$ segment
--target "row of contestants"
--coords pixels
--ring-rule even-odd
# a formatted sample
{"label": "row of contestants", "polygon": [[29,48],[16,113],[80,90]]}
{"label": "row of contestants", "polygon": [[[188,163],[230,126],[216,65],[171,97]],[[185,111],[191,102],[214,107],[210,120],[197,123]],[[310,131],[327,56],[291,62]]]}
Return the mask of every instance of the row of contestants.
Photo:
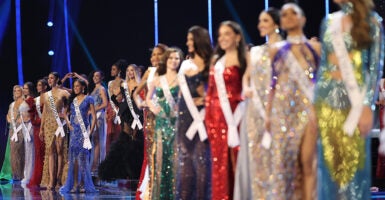
{"label": "row of contestants", "polygon": [[[367,136],[373,123],[372,108],[379,78],[382,72],[383,46],[383,35],[380,17],[372,10],[372,2],[366,0],[336,1],[343,9],[328,16],[323,22],[320,35],[321,43],[308,40],[303,34],[302,29],[305,24],[304,12],[295,4],[284,4],[279,15],[271,9],[260,15],[260,30],[263,36],[269,36],[269,43],[254,48],[247,54],[241,29],[238,24],[228,21],[221,23],[218,32],[218,45],[210,57],[208,48],[209,40],[205,30],[195,27],[188,32],[187,42],[190,58],[182,62],[181,52],[176,48],[169,48],[164,55],[162,68],[158,68],[154,80],[147,82],[146,105],[155,116],[155,123],[151,154],[148,159],[154,163],[149,174],[149,190],[141,188],[145,193],[143,198],[163,199],[314,199],[316,194],[321,199],[370,199],[370,143]],[[280,26],[288,35],[282,42],[275,30]],[[241,121],[240,138],[237,127]],[[177,71],[181,63],[178,76]]]}

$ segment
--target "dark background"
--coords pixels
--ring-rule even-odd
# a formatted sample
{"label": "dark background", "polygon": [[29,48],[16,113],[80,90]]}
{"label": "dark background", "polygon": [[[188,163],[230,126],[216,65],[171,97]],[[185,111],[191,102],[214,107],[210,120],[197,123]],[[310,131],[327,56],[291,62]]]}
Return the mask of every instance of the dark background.
{"label": "dark background", "polygon": [[[154,16],[153,1],[109,0],[67,0],[69,18],[70,52],[72,71],[87,74],[97,67],[105,72],[106,80],[110,79],[110,67],[118,58],[125,58],[130,62],[138,65],[149,66],[150,50],[154,45]],[[48,75],[52,71],[58,71],[63,77],[68,71],[66,58],[63,11],[63,0],[27,0],[21,2],[22,51],[23,58],[24,82],[31,81],[35,83],[38,79]],[[158,1],[159,37],[159,42],[172,46],[178,46],[185,52],[186,32],[191,25],[200,25],[207,28],[208,24],[207,1],[201,0],[182,1],[178,0]],[[0,0],[0,7],[10,1],[10,10],[9,19],[0,21],[6,27],[0,30],[0,36],[4,35],[0,40],[0,156],[0,163],[2,163],[2,151],[6,141],[6,135],[5,116],[9,105],[12,101],[12,86],[18,84],[15,27],[15,6],[13,0]],[[259,13],[264,9],[264,0],[212,0],[212,8],[213,36],[215,45],[216,32],[219,22],[226,20],[238,21],[242,25],[248,43],[258,45],[264,43],[264,38],[260,38],[257,27]],[[300,0],[299,5],[303,8],[307,18],[305,33],[308,37],[318,36],[320,23],[325,14],[325,4],[323,0],[310,1]],[[270,0],[270,6],[280,8],[286,0]],[[377,0],[379,12],[384,16],[384,0]],[[335,11],[338,7],[330,0],[330,12]],[[46,26],[48,19],[53,19],[54,26],[50,28]],[[47,53],[51,49],[55,50],[55,55],[49,57]]]}

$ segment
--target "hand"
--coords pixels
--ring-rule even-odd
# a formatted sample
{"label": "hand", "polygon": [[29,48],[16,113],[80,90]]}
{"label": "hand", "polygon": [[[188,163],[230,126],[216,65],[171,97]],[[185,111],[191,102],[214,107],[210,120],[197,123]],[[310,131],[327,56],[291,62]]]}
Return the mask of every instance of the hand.
{"label": "hand", "polygon": [[251,88],[246,88],[243,92],[244,99],[245,98],[252,98],[253,94],[253,92]]}
{"label": "hand", "polygon": [[152,110],[151,108],[151,112],[152,112],[156,115],[158,115],[160,113],[161,109],[159,106],[155,106]]}
{"label": "hand", "polygon": [[270,118],[266,117],[264,124],[265,128],[266,131],[270,133],[271,133],[271,123]]}
{"label": "hand", "polygon": [[367,136],[371,129],[373,124],[373,115],[372,111],[369,106],[364,106],[358,123],[358,128],[360,132],[361,136]]}
{"label": "hand", "polygon": [[40,129],[39,135],[39,139],[42,141],[44,141],[44,138],[42,129]]}
{"label": "hand", "polygon": [[70,124],[68,124],[68,127],[70,131],[73,131],[74,129],[72,125]]}

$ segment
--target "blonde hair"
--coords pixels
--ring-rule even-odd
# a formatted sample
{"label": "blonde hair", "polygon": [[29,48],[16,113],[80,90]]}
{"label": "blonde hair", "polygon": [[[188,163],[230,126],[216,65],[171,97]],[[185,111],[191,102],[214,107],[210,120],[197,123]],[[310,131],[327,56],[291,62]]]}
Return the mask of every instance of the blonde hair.
{"label": "blonde hair", "polygon": [[[141,79],[138,72],[138,68],[136,64],[129,64],[126,69],[126,73],[127,75],[127,71],[129,70],[127,70],[129,67],[133,67],[134,69],[134,78],[137,83],[140,83]],[[125,79],[127,80],[128,77],[126,76]]]}
{"label": "blonde hair", "polygon": [[[14,85],[13,88],[13,100],[16,100],[15,93],[15,89],[19,88],[21,91],[22,92],[23,92],[23,87],[19,85]],[[23,99],[24,99],[24,95],[22,93],[21,97]]]}

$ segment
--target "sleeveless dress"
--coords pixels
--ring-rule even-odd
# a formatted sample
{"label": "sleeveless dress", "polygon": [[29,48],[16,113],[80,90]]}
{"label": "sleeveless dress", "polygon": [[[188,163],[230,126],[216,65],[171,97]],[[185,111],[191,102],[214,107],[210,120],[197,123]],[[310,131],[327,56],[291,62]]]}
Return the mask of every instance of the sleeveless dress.
{"label": "sleeveless dress", "polygon": [[[263,199],[267,197],[269,192],[271,192],[269,179],[271,164],[271,160],[270,160],[272,153],[269,149],[262,147],[262,139],[265,131],[264,122],[265,122],[260,113],[253,100],[255,93],[254,93],[252,98],[247,98],[245,101],[246,105],[246,112],[240,126],[240,150],[238,154],[236,172],[234,195],[234,199]],[[270,88],[271,80],[271,63],[269,57],[269,46],[266,44],[258,46],[252,47],[250,51],[250,60],[251,64],[250,77],[250,84],[253,84],[258,98],[260,99],[263,109],[268,100],[267,92]]]}
{"label": "sleeveless dress", "polygon": [[[191,140],[187,138],[186,133],[193,121],[193,119],[186,104],[183,94],[178,103],[179,113],[176,125],[176,144],[177,148],[176,183],[176,199],[210,199],[211,195],[210,191],[211,183],[211,167],[210,156],[209,141],[206,139],[203,143],[200,139],[198,134]],[[202,85],[204,81],[202,73],[191,76],[185,75],[187,84],[192,97],[192,98],[201,97],[197,91],[197,88]],[[197,107],[199,111],[205,106],[203,105]]]}
{"label": "sleeveless dress", "polygon": [[[174,167],[175,155],[174,148],[175,150],[174,141],[176,132],[175,130],[175,126],[177,115],[175,108],[171,108],[169,104],[164,95],[162,88],[158,87],[155,90],[157,104],[161,107],[161,111],[156,115],[155,120],[155,131],[154,140],[157,144],[156,143],[155,159],[155,167],[154,172],[156,173],[154,177],[154,183],[152,188],[153,192],[152,199],[174,199],[174,187],[175,182],[174,175]],[[170,87],[170,91],[173,99],[177,102],[179,87],[175,86],[176,87]],[[154,194],[160,194],[158,196]]]}
{"label": "sleeveless dress", "polygon": [[[24,126],[22,129],[23,135],[24,135],[25,155],[24,172],[24,176],[21,182],[23,186],[24,185],[28,184],[32,176],[34,165],[34,136],[33,132],[34,130],[32,126],[30,119],[28,122],[24,120]],[[34,105],[33,106],[33,102],[31,106],[27,103],[27,101],[32,102],[35,100],[31,97],[30,97],[20,105],[19,109],[20,113],[23,113],[23,115],[27,115],[27,114]],[[28,134],[31,140],[27,142],[27,136]],[[31,126],[30,129],[29,128],[28,130],[29,126]]]}
{"label": "sleeveless dress", "polygon": [[[333,33],[329,26],[335,19],[335,13],[331,13],[328,17],[324,19],[321,28],[322,55],[320,68],[317,78],[315,105],[319,127],[318,156],[318,199],[371,199],[370,188],[371,184],[371,137],[362,137],[358,128],[355,129],[352,136],[348,136],[343,129],[343,125],[351,109],[351,104],[348,95],[348,90],[342,80],[336,80],[331,77],[332,72],[338,71],[338,67],[329,62],[328,57],[335,52],[332,43]],[[355,77],[360,88],[366,85],[367,91],[363,104],[371,107],[374,102],[374,95],[378,89],[378,84],[382,69],[384,37],[381,26],[381,21],[379,16],[373,12],[369,21],[370,31],[373,41],[369,48],[359,50],[354,48],[354,43],[353,39],[349,33],[342,33],[344,42],[348,52],[353,56],[352,64]]]}
{"label": "sleeveless dress", "polygon": [[[94,130],[93,137],[99,137],[99,161],[96,162],[99,163],[103,160],[105,159],[106,153],[106,141],[107,133],[106,114],[105,109],[104,109],[97,111],[97,128]],[[101,88],[99,88],[95,90],[89,95],[94,99],[95,104],[95,108],[96,107],[103,103],[102,101],[101,92],[100,93]],[[91,160],[91,167],[94,159],[94,153],[95,149],[92,149]],[[97,170],[97,165],[96,168]]]}
{"label": "sleeveless dress", "polygon": [[[43,166],[44,158],[44,145],[43,141],[40,140],[39,136],[41,120],[37,112],[36,106],[34,101],[32,105],[27,99],[27,103],[31,106],[29,107],[31,108],[29,112],[31,117],[31,122],[33,126],[34,148],[35,152],[34,153],[34,166],[31,179],[30,180],[27,186],[30,187],[39,187],[42,177]],[[44,106],[42,105],[40,108],[42,113],[42,111]]]}
{"label": "sleeveless dress", "polygon": [[[211,159],[212,167],[211,169],[212,199],[233,199],[234,179],[236,162],[236,158],[239,148],[229,148],[227,140],[227,132],[228,128],[220,103],[218,96],[217,89],[214,77],[214,66],[210,70],[208,86],[205,101],[205,123],[210,145]],[[237,106],[242,100],[241,96],[242,84],[242,78],[239,66],[229,66],[224,69],[223,74],[228,97],[232,112],[234,112]]]}
{"label": "sleeveless dress", "polygon": [[[25,153],[24,138],[22,130],[21,130],[17,132],[18,141],[16,142],[11,140],[10,143],[10,148],[11,152],[10,156],[12,172],[12,179],[15,181],[21,181],[24,176]],[[15,121],[16,121],[20,118],[19,107],[14,106],[13,110],[9,110],[9,112],[13,112],[14,113]],[[10,139],[13,135],[13,131],[12,124],[9,133],[9,134]],[[17,127],[21,124],[16,122],[16,128]]]}
{"label": "sleeveless dress", "polygon": [[[73,189],[74,185],[74,178],[79,180],[78,184],[82,186],[79,187],[83,187],[86,193],[98,192],[96,191],[91,175],[90,166],[90,153],[93,153],[90,150],[83,148],[84,139],[81,127],[79,122],[77,119],[74,103],[71,103],[70,112],[70,122],[73,128],[70,132],[70,137],[68,157],[69,159],[68,169],[68,173],[67,178],[65,184],[58,190],[62,193],[68,193]],[[90,125],[90,121],[88,119],[88,112],[91,104],[94,104],[94,99],[90,96],[86,96],[82,102],[80,103],[79,108],[85,127],[87,127]],[[74,175],[75,171],[75,167],[76,163],[78,168],[78,173]]]}
{"label": "sleeveless dress", "polygon": [[7,137],[7,142],[6,146],[4,159],[2,165],[2,167],[0,173],[0,181],[2,180],[11,181],[12,179],[12,170],[11,166],[10,151],[11,153],[10,146],[10,137]]}

